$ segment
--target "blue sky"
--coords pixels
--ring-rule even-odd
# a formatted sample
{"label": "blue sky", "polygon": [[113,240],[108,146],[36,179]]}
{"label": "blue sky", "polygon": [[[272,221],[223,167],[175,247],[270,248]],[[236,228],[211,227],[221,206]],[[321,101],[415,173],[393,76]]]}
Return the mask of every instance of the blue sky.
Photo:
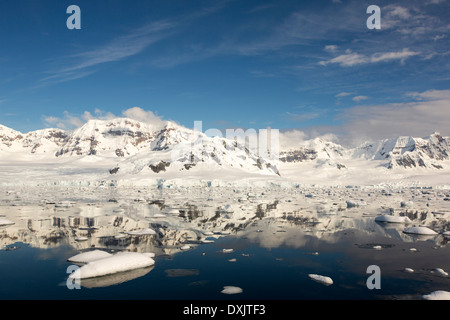
{"label": "blue sky", "polygon": [[[244,0],[185,1],[180,0],[134,1],[105,0],[43,1],[19,0],[0,2],[0,35],[2,46],[0,53],[0,123],[23,132],[49,127],[72,129],[93,117],[123,116],[130,109],[136,107],[167,120],[173,120],[191,129],[195,120],[202,120],[204,128],[264,128],[268,126],[283,130],[296,130],[310,136],[331,133],[343,140],[389,137],[393,135],[429,135],[435,130],[450,136],[450,0],[393,1],[329,0],[316,1]],[[66,8],[73,3],[81,8],[81,30],[68,30]],[[381,30],[367,29],[367,6],[375,4],[381,8]]]}

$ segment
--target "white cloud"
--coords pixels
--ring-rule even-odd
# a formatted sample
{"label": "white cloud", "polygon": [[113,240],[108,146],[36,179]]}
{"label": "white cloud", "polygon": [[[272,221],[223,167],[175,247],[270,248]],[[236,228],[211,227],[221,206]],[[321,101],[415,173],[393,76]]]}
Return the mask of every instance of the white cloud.
{"label": "white cloud", "polygon": [[342,92],[334,96],[337,98],[339,98],[351,95],[354,93],[344,92]]}
{"label": "white cloud", "polygon": [[279,147],[280,151],[292,149],[294,149],[300,145],[307,139],[307,134],[304,132],[299,130],[293,129],[295,130],[284,131],[286,132],[280,132],[279,137]]}
{"label": "white cloud", "polygon": [[153,22],[136,29],[122,36],[116,38],[105,44],[84,52],[61,58],[59,63],[65,67],[56,68],[48,72],[50,75],[41,79],[41,83],[56,83],[69,81],[85,77],[93,73],[92,68],[102,64],[122,60],[140,53],[146,48],[152,44],[168,36],[173,29],[177,26],[177,22],[161,20]]}
{"label": "white cloud", "polygon": [[407,58],[421,54],[418,52],[411,51],[407,48],[405,48],[401,51],[387,52],[383,52],[375,53],[370,56],[365,55],[351,52],[346,53],[326,61],[320,61],[319,64],[325,66],[332,64],[338,64],[344,67],[349,67],[357,65],[372,63],[386,62],[394,60],[400,60],[402,64]]}
{"label": "white cloud", "polygon": [[325,51],[330,52],[336,52],[338,50],[338,46],[336,45],[326,45],[324,48]]}
{"label": "white cloud", "polygon": [[369,98],[366,96],[359,95],[361,96],[356,96],[351,99],[356,102],[360,102]]}
{"label": "white cloud", "polygon": [[417,100],[430,100],[428,101],[435,100],[444,100],[449,99],[450,101],[450,90],[427,90],[429,91],[421,92],[413,92],[407,93],[407,96],[415,98]]}
{"label": "white cloud", "polygon": [[85,122],[80,118],[71,114],[67,111],[63,111],[65,112],[63,113],[64,117],[60,118],[52,116],[48,116],[44,118],[44,122],[45,122],[47,126],[55,126],[58,128],[63,129],[76,128],[82,126]]}
{"label": "white cloud", "polygon": [[43,118],[43,120],[46,126],[55,126],[58,128],[67,130],[74,129],[81,127],[89,120],[108,120],[120,117],[124,117],[128,118],[152,125],[158,128],[162,127],[166,122],[156,115],[151,111],[142,109],[138,107],[134,107],[129,109],[124,110],[120,116],[115,115],[110,112],[105,112],[99,109],[94,109],[94,115],[88,111],[84,111],[82,115],[76,115],[72,114],[67,111],[63,111],[63,117],[47,116]]}
{"label": "white cloud", "polygon": [[410,135],[418,137],[423,137],[437,131],[444,135],[450,135],[450,114],[449,110],[450,102],[450,90],[428,90],[430,91],[410,93],[406,96],[415,98],[415,101],[400,103],[391,103],[379,105],[362,106],[358,106],[344,110],[338,119],[343,121],[342,131],[345,132],[344,139],[352,139],[359,138],[359,142],[370,140],[375,140],[395,137],[401,135]]}
{"label": "white cloud", "polygon": [[166,122],[162,120],[159,116],[155,115],[152,111],[148,110],[144,110],[138,107],[133,107],[122,112],[122,113],[125,117],[130,118],[135,120],[153,125],[158,127],[164,125]]}
{"label": "white cloud", "polygon": [[411,51],[407,48],[405,48],[401,51],[397,52],[395,52],[377,53],[372,55],[370,59],[370,62],[375,63],[379,62],[383,62],[393,60],[399,60],[403,63],[408,58],[419,54],[419,52],[415,52]]}
{"label": "white cloud", "polygon": [[358,65],[360,64],[364,64],[368,62],[368,58],[366,56],[356,53],[346,53],[348,54],[343,54],[336,57],[327,61],[320,61],[319,64],[325,66],[329,64],[338,64],[345,67],[350,66]]}

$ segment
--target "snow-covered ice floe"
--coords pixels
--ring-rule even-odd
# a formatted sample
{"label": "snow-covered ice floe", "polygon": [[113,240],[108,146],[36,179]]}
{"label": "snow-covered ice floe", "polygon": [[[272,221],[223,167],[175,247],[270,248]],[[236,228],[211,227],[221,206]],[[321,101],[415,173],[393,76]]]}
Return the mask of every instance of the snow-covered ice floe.
{"label": "snow-covered ice floe", "polygon": [[421,226],[418,226],[414,227],[409,227],[404,229],[403,232],[408,234],[427,235],[437,235],[437,232],[427,227]]}
{"label": "snow-covered ice floe", "polygon": [[398,216],[388,215],[379,215],[381,216],[377,216],[375,219],[376,222],[393,223],[408,223],[412,221],[407,217]]}
{"label": "snow-covered ice floe", "polygon": [[76,270],[68,277],[72,279],[84,279],[98,277],[111,274],[152,266],[155,262],[152,258],[154,255],[150,253],[122,252],[112,255],[112,256],[89,262],[87,264]]}
{"label": "snow-covered ice floe", "polygon": [[222,289],[221,293],[226,294],[238,294],[243,292],[242,288],[234,286],[224,286],[223,291]]}
{"label": "snow-covered ice floe", "polygon": [[428,300],[450,300],[450,292],[441,290],[438,290],[422,296],[423,299]]}
{"label": "snow-covered ice floe", "polygon": [[436,268],[435,271],[436,273],[442,276],[448,276],[448,273],[446,272],[441,268]]}
{"label": "snow-covered ice floe", "polygon": [[6,226],[15,224],[14,222],[8,219],[1,217],[0,218],[0,226]]}
{"label": "snow-covered ice floe", "polygon": [[113,255],[103,250],[91,250],[93,251],[84,252],[71,257],[67,260],[70,262],[79,263],[86,263],[97,260],[105,258],[110,257]]}
{"label": "snow-covered ice floe", "polygon": [[331,285],[333,284],[333,280],[329,277],[321,275],[315,274],[309,274],[308,276],[313,280],[323,284],[326,285]]}
{"label": "snow-covered ice floe", "polygon": [[157,233],[152,229],[148,228],[146,229],[131,231],[125,232],[129,235],[136,235],[138,236],[143,235],[154,235]]}

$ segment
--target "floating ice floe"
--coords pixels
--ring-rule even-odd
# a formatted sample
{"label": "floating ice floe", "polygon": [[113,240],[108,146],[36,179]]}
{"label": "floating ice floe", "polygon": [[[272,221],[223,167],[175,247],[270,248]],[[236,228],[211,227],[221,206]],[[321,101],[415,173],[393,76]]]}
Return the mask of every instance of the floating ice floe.
{"label": "floating ice floe", "polygon": [[421,226],[417,226],[419,227],[409,227],[404,229],[403,232],[408,234],[427,235],[436,235],[437,233],[433,230],[427,227]]}
{"label": "floating ice floe", "polygon": [[224,286],[223,291],[222,289],[221,293],[226,294],[238,294],[243,292],[242,288],[234,286]]}
{"label": "floating ice floe", "polygon": [[390,215],[379,215],[381,216],[377,216],[375,219],[376,222],[395,223],[408,223],[412,221],[407,217],[396,216]]}
{"label": "floating ice floe", "polygon": [[8,219],[1,217],[0,218],[0,226],[7,226],[15,224],[14,222]]}
{"label": "floating ice floe", "polygon": [[448,276],[448,273],[444,271],[444,270],[440,268],[436,268],[435,271],[436,273],[442,276]]}
{"label": "floating ice floe", "polygon": [[152,258],[153,254],[149,253],[121,252],[114,255],[104,258],[92,261],[83,266],[72,273],[68,278],[75,279],[81,279],[92,278],[117,273],[152,266],[155,262]]}
{"label": "floating ice floe", "polygon": [[450,292],[441,290],[438,290],[422,296],[423,299],[428,300],[450,300]]}
{"label": "floating ice floe", "polygon": [[154,235],[157,233],[152,229],[148,228],[146,229],[131,231],[125,232],[129,235]]}
{"label": "floating ice floe", "polygon": [[81,253],[69,258],[68,260],[69,262],[80,263],[86,263],[97,260],[105,258],[110,257],[113,255],[105,251],[99,250],[93,250],[91,251]]}
{"label": "floating ice floe", "polygon": [[351,200],[347,200],[346,202],[347,208],[350,208],[362,206],[368,205],[367,204],[364,200],[356,201]]}
{"label": "floating ice floe", "polygon": [[326,285],[331,285],[333,284],[333,280],[329,277],[321,275],[315,274],[309,274],[308,276],[313,280],[323,284]]}

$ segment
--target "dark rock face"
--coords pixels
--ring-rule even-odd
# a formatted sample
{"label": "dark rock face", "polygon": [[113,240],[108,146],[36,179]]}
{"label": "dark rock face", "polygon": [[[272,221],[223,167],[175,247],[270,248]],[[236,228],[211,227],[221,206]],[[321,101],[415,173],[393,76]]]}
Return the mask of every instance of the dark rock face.
{"label": "dark rock face", "polygon": [[302,149],[304,150],[299,150],[291,151],[280,153],[280,161],[285,162],[301,162],[311,160],[313,160],[317,158],[317,153],[315,150],[307,149]]}
{"label": "dark rock face", "polygon": [[119,170],[121,168],[118,167],[116,167],[110,170],[109,171],[110,174],[116,174]]}
{"label": "dark rock face", "polygon": [[156,165],[151,164],[149,167],[153,172],[158,173],[162,171],[166,171],[166,168],[170,166],[170,163],[168,162],[162,161]]}

